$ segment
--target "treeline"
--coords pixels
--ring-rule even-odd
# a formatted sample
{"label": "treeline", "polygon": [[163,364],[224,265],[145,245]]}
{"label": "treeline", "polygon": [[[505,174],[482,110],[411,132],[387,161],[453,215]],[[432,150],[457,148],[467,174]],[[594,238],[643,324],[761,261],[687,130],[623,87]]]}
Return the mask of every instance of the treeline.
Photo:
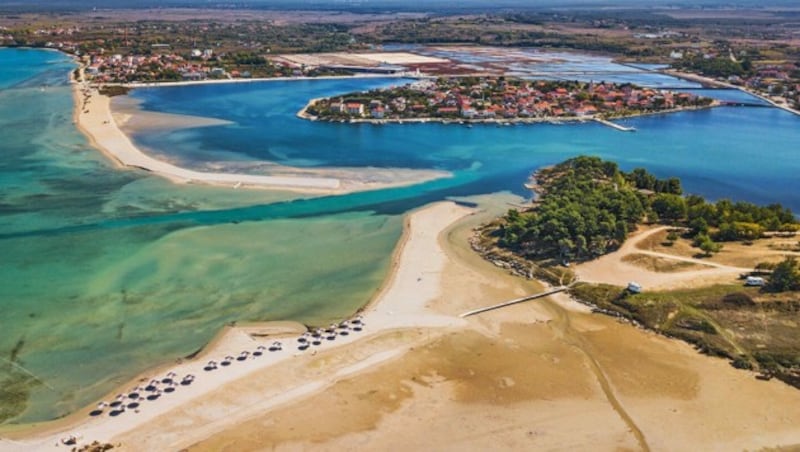
{"label": "treeline", "polygon": [[499,232],[501,246],[513,249],[530,258],[557,257],[564,260],[593,258],[616,248],[622,244],[630,231],[643,219],[649,207],[644,189],[677,196],[682,192],[680,182],[676,179],[661,181],[643,170],[637,170],[629,174],[620,171],[616,163],[604,161],[596,157],[581,156],[568,160],[552,168],[542,170],[536,174],[542,193],[539,205],[532,211],[521,213],[516,210],[509,211]]}
{"label": "treeline", "polygon": [[733,202],[724,199],[712,204],[697,195],[683,197],[680,180],[676,178],[659,179],[640,167],[626,174],[613,162],[604,161],[596,157],[580,156],[536,173],[540,195],[538,206],[526,213],[511,209],[503,218],[502,224],[497,231],[499,245],[532,259],[550,258],[586,260],[599,256],[617,248],[624,242],[629,231],[645,220],[685,227],[694,244],[708,254],[719,251],[721,247],[716,241],[755,240],[768,231],[797,231],[800,227],[791,211],[778,204],[760,206],[747,202]]}
{"label": "treeline", "polygon": [[654,216],[664,223],[683,225],[688,227],[692,236],[703,234],[709,235],[716,241],[745,241],[759,239],[766,231],[795,232],[800,228],[793,213],[779,204],[772,204],[765,206],[759,206],[749,202],[733,202],[725,198],[712,204],[700,196],[692,195],[686,197],[662,195],[657,195],[651,203]]}
{"label": "treeline", "polygon": [[252,52],[235,52],[226,55],[225,58],[226,62],[238,65],[267,65],[268,62],[266,58],[256,53]]}
{"label": "treeline", "polygon": [[764,291],[778,293],[788,291],[800,291],[800,265],[794,256],[789,256],[773,267],[769,278],[764,288]]}
{"label": "treeline", "polygon": [[[6,33],[13,38],[5,44],[21,46],[44,47],[48,42],[77,43],[77,49],[83,54],[94,54],[103,49],[103,53],[129,55],[154,55],[162,53],[164,49],[153,49],[152,44],[169,44],[169,52],[188,57],[193,49],[213,49],[216,55],[239,52],[264,54],[344,51],[369,48],[366,44],[356,42],[349,26],[340,24],[290,23],[277,25],[260,21],[238,21],[232,24],[221,21],[175,21],[144,20],[131,23],[101,23],[74,21],[80,29],[67,37],[36,34],[35,30],[22,25],[8,27]],[[258,62],[244,62],[240,64],[261,64]],[[124,35],[116,30],[126,30]]]}
{"label": "treeline", "polygon": [[558,48],[627,54],[630,49],[630,39],[621,40],[619,37],[609,38],[579,34],[575,35],[550,31],[528,30],[513,26],[517,21],[508,21],[501,17],[489,16],[475,19],[448,20],[444,19],[424,19],[399,21],[377,26],[369,32],[361,35],[356,35],[361,41],[385,44],[402,43],[427,44],[446,43],[465,43],[509,47],[539,47]]}
{"label": "treeline", "polygon": [[695,55],[683,59],[673,64],[676,69],[687,70],[704,74],[704,75],[716,77],[745,76],[749,75],[752,71],[752,63],[747,59],[740,62],[734,61],[730,58],[726,56],[720,56],[713,58],[706,58],[702,55]]}

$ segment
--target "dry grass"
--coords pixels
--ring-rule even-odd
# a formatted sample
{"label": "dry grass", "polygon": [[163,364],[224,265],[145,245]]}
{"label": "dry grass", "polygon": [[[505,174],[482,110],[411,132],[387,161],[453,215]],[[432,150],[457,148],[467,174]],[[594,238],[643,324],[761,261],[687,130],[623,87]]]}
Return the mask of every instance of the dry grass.
{"label": "dry grass", "polygon": [[706,268],[703,266],[683,261],[677,261],[665,258],[636,253],[622,257],[622,261],[636,266],[648,270],[661,273],[670,273],[691,271]]}
{"label": "dry grass", "polygon": [[[758,240],[749,245],[739,242],[724,242],[722,251],[712,256],[702,259],[724,265],[747,268],[752,268],[760,262],[779,262],[788,254],[798,254],[797,249],[798,237],[783,238],[773,237]],[[691,240],[682,238],[678,240],[671,246],[666,245],[668,231],[659,231],[638,244],[637,248],[644,250],[665,253],[681,257],[697,257],[702,253],[699,249],[691,246]]]}

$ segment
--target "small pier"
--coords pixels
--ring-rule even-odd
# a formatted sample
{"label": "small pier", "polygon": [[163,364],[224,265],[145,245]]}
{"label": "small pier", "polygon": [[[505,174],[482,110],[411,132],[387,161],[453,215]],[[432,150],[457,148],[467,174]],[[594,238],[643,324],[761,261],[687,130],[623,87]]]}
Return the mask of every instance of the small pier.
{"label": "small pier", "polygon": [[566,286],[561,286],[548,291],[515,299],[501,303],[469,311],[461,314],[460,317],[464,318],[486,312],[533,300],[549,296],[558,293],[566,291],[569,288]]}
{"label": "small pier", "polygon": [[774,106],[767,103],[763,103],[742,101],[720,101],[719,104],[721,106],[744,107],[768,108],[772,108]]}
{"label": "small pier", "polygon": [[625,132],[635,132],[637,128],[631,127],[626,127],[612,122],[598,117],[594,117],[593,120],[599,123],[617,130]]}

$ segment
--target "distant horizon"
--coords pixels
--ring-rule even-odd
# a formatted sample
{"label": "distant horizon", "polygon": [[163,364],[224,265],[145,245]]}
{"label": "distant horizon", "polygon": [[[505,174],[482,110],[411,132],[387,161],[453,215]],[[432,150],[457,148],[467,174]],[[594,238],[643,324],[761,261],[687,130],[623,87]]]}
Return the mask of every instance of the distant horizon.
{"label": "distant horizon", "polygon": [[400,0],[218,0],[212,3],[200,0],[101,0],[94,2],[87,2],[83,0],[43,0],[32,4],[25,0],[0,0],[0,12],[45,12],[107,10],[120,9],[183,8],[221,9],[314,10],[368,12],[442,12],[455,11],[486,12],[503,10],[572,9],[581,7],[588,8],[606,8],[649,9],[655,7],[685,9],[710,8],[741,8],[745,9],[775,7],[798,7],[796,0],[736,0],[732,1],[718,0],[570,0],[563,1],[553,0],[462,0],[455,2],[448,0],[430,0],[411,2]]}

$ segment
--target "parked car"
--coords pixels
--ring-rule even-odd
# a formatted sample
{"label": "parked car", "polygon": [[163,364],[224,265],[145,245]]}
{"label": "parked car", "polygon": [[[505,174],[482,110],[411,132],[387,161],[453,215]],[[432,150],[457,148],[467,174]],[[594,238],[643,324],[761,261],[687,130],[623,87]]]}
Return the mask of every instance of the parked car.
{"label": "parked car", "polygon": [[764,278],[760,277],[752,276],[748,276],[745,281],[745,286],[756,286],[760,287],[765,285],[765,281]]}
{"label": "parked car", "polygon": [[641,285],[635,282],[629,282],[627,288],[628,291],[634,294],[636,294],[641,293],[642,289]]}

